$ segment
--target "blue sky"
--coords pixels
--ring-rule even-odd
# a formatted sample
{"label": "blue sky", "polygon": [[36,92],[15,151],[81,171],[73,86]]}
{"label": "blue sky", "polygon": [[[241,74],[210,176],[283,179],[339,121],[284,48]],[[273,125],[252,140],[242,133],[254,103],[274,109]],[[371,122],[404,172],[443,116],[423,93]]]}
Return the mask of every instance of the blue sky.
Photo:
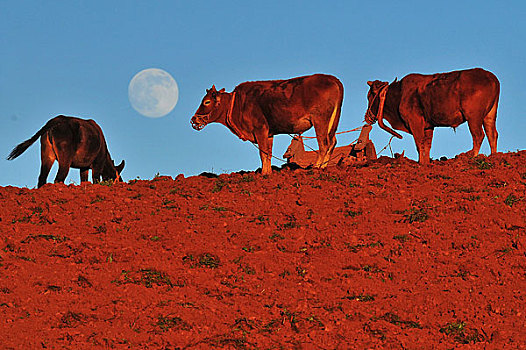
{"label": "blue sky", "polygon": [[[241,141],[222,125],[212,124],[199,132],[192,129],[189,121],[205,93],[212,84],[230,91],[239,83],[251,80],[280,79],[321,72],[336,75],[344,83],[345,95],[339,130],[347,130],[361,125],[367,105],[367,80],[392,80],[413,72],[432,73],[475,67],[482,67],[493,72],[501,81],[501,95],[498,113],[499,151],[525,150],[526,88],[526,3],[522,1],[266,1],[18,1],[2,0],[0,4],[0,122],[0,186],[35,187],[40,167],[40,146],[37,142],[15,161],[4,160],[12,148],[34,134],[46,121],[59,114],[95,119],[103,129],[112,157],[118,162],[125,158],[124,180],[152,178],[155,174],[192,176],[205,171],[218,173],[260,168],[259,152],[250,143]],[[132,108],[128,100],[128,83],[137,72],[151,67],[165,70],[175,78],[179,87],[179,100],[173,111],[163,118],[154,119],[143,117]],[[433,158],[452,157],[471,148],[471,137],[465,123],[455,131],[449,128],[436,129],[431,152]],[[403,152],[412,159],[418,159],[411,135],[403,134],[404,140],[392,140],[393,152]],[[390,135],[376,126],[370,136],[379,151],[388,141]],[[290,142],[289,135],[275,136],[274,154],[281,157]],[[356,133],[339,136],[338,145],[347,145],[357,137]],[[78,170],[72,169],[65,183],[80,183]],[[481,152],[489,154],[489,147],[485,139]],[[47,180],[52,183],[56,170],[56,164]]]}

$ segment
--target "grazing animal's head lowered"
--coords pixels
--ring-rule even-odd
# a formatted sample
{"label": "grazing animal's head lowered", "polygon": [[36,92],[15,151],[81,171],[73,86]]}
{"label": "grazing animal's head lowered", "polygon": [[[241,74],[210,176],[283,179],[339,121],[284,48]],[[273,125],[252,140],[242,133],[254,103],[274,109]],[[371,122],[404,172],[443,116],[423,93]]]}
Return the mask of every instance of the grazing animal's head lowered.
{"label": "grazing animal's head lowered", "polygon": [[14,148],[8,157],[10,161],[20,155],[39,138],[41,142],[41,170],[38,181],[38,188],[46,183],[48,174],[56,159],[60,165],[55,179],[55,183],[64,182],[71,167],[80,169],[81,182],[87,181],[89,169],[92,169],[92,179],[95,184],[101,180],[106,181],[112,180],[117,181],[122,181],[120,175],[124,167],[124,160],[116,167],[110,156],[102,130],[95,121],[60,115],[50,120],[34,135],[29,139],[18,145]]}

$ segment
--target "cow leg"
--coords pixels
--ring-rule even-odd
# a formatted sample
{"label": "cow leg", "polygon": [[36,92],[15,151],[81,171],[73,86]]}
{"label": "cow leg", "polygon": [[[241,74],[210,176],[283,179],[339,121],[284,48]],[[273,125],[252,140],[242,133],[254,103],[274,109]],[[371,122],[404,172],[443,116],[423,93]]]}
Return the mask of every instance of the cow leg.
{"label": "cow leg", "polygon": [[488,138],[488,141],[490,145],[492,155],[493,154],[497,152],[497,145],[498,133],[496,129],[496,115],[492,118],[488,118],[488,116],[487,115],[483,122],[484,130]]}
{"label": "cow leg", "polygon": [[424,131],[423,150],[424,154],[421,156],[424,157],[429,163],[430,159],[430,151],[432,143],[433,134],[434,130],[433,128],[429,129],[425,129]]}
{"label": "cow leg", "polygon": [[38,181],[38,188],[42,187],[47,181],[47,178],[54,162],[56,158],[48,138],[47,133],[41,137],[41,167],[39,176]]}
{"label": "cow leg", "polygon": [[483,124],[476,121],[470,121],[470,119],[468,119],[468,124],[473,140],[473,149],[467,153],[471,156],[475,157],[479,154],[480,148],[484,138],[484,134],[482,125]]}
{"label": "cow leg", "polygon": [[261,136],[255,135],[256,141],[258,145],[261,160],[262,164],[262,175],[270,175],[272,172],[271,163],[272,155],[273,137],[271,136],[259,135]]}
{"label": "cow leg", "polygon": [[422,164],[429,164],[429,155],[426,155],[426,132],[423,125],[415,125],[414,122],[412,126],[410,123],[410,130],[413,136],[419,157],[418,163]]}
{"label": "cow leg", "polygon": [[65,180],[69,172],[71,162],[66,162],[62,160],[59,159],[59,168],[56,176],[54,182],[57,183],[64,183]]}
{"label": "cow leg", "polygon": [[80,171],[80,177],[81,183],[86,182],[88,181],[88,177],[89,169],[91,168],[81,168]]}
{"label": "cow leg", "polygon": [[330,135],[326,133],[324,128],[318,127],[315,124],[314,126],[319,149],[317,153],[317,159],[314,165],[314,167],[320,168],[324,168],[328,166],[331,155],[336,145],[336,138],[334,134]]}

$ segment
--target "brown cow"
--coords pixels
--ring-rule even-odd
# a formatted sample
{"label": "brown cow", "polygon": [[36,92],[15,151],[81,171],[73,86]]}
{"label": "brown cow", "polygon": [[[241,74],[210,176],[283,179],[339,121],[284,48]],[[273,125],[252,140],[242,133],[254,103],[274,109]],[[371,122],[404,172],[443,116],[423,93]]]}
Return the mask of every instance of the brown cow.
{"label": "brown cow", "polygon": [[488,139],[492,153],[497,152],[497,140],[498,134],[495,126],[499,96],[500,86],[499,81],[492,73],[479,68],[430,75],[410,74],[398,81],[391,83],[379,81],[369,82],[368,107],[365,117],[366,123],[373,124],[378,120],[379,126],[398,138],[403,138],[399,134],[383,123],[383,119],[387,120],[394,129],[401,130],[413,135],[419,156],[419,163],[425,164],[430,162],[430,151],[434,128],[444,126],[454,128],[467,121],[473,140],[473,149],[468,153],[472,156],[478,155],[484,137],[483,126]]}
{"label": "brown cow", "polygon": [[15,159],[20,155],[40,137],[41,147],[41,169],[38,181],[39,188],[45,184],[49,173],[54,161],[58,159],[59,167],[54,183],[64,182],[71,167],[80,169],[81,182],[88,181],[88,171],[92,168],[92,178],[94,183],[99,182],[101,177],[104,181],[109,180],[120,180],[120,174],[124,166],[124,160],[116,167],[110,156],[102,130],[95,121],[59,115],[46,123],[34,136],[15,147],[7,158],[9,160]]}
{"label": "brown cow", "polygon": [[194,129],[200,130],[212,122],[218,122],[229,128],[233,133],[244,141],[251,141],[259,146],[263,174],[271,174],[271,164],[273,136],[277,134],[296,133],[301,133],[314,126],[320,151],[315,164],[316,167],[326,167],[336,143],[335,132],[338,126],[343,98],[343,85],[335,76],[316,74],[312,75],[285,80],[246,82],[239,85],[229,94],[222,88],[219,92],[213,85],[207,92],[195,114],[191,119],[191,123]]}

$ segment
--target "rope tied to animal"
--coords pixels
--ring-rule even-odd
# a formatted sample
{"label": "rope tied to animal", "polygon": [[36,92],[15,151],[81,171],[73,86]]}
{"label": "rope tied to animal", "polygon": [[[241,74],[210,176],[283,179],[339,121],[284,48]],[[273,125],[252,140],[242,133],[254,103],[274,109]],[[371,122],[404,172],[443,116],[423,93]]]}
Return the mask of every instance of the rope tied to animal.
{"label": "rope tied to animal", "polygon": [[[338,132],[334,133],[337,135],[353,132],[357,131],[361,131],[362,127],[359,127],[349,130]],[[313,136],[302,136],[302,138],[307,139],[314,139],[317,137]],[[290,137],[290,134],[289,135]]]}
{"label": "rope tied to animal", "polygon": [[389,147],[391,154],[392,157],[394,157],[394,155],[391,147],[391,143],[392,139],[396,136],[391,136],[391,137],[387,145],[380,150],[377,154],[378,157],[387,147]]}

